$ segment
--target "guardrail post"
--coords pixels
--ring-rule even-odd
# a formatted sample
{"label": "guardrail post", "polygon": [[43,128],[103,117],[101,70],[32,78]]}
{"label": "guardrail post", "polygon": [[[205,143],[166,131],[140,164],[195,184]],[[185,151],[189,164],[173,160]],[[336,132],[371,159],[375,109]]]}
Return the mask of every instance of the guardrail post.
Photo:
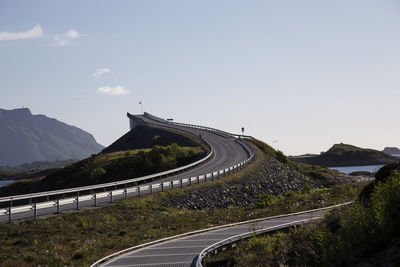
{"label": "guardrail post", "polygon": [[197,183],[200,183],[200,176],[197,176]]}
{"label": "guardrail post", "polygon": [[192,185],[192,178],[190,176],[189,181],[189,186]]}
{"label": "guardrail post", "polygon": [[34,219],[37,219],[37,205],[35,202],[33,205],[34,215]]}
{"label": "guardrail post", "polygon": [[127,186],[125,183],[124,194],[124,198],[126,199],[128,197],[127,192]]}
{"label": "guardrail post", "polygon": [[149,187],[150,191],[150,195],[151,194],[153,193],[153,188],[152,183]]}
{"label": "guardrail post", "polygon": [[183,179],[180,179],[180,187],[183,188]]}
{"label": "guardrail post", "polygon": [[57,214],[61,213],[60,212],[60,206],[59,199],[56,200]]}
{"label": "guardrail post", "polygon": [[174,185],[173,186],[173,181],[169,182],[171,183],[171,189],[175,188],[173,187]]}
{"label": "guardrail post", "polygon": [[97,195],[95,192],[93,195],[94,205],[94,207],[97,207]]}
{"label": "guardrail post", "polygon": [[79,193],[78,191],[76,198],[75,197],[76,203],[76,209],[79,210]]}
{"label": "guardrail post", "polygon": [[110,203],[114,202],[113,201],[113,196],[112,191],[109,192],[110,198]]}
{"label": "guardrail post", "polygon": [[11,205],[8,209],[9,221],[10,224],[12,220],[12,214]]}
{"label": "guardrail post", "polygon": [[137,187],[138,196],[142,195],[141,194],[140,190],[140,186]]}
{"label": "guardrail post", "polygon": [[49,195],[46,196],[46,201],[49,201]]}
{"label": "guardrail post", "polygon": [[163,193],[164,189],[164,182],[162,182],[161,185],[161,190]]}

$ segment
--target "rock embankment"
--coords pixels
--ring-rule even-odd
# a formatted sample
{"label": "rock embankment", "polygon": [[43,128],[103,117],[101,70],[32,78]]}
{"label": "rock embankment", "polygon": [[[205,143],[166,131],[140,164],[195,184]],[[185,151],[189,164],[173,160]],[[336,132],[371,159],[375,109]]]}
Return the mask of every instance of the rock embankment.
{"label": "rock embankment", "polygon": [[290,191],[299,192],[312,189],[324,188],[319,182],[298,172],[286,164],[283,164],[263,152],[259,152],[257,155],[263,159],[257,159],[256,162],[248,167],[249,169],[238,173],[235,177],[228,181],[221,180],[213,183],[208,183],[192,188],[187,188],[184,193],[171,194],[167,199],[167,204],[188,209],[204,209],[227,208],[231,206],[244,206],[255,203],[261,194],[279,195],[284,194]]}

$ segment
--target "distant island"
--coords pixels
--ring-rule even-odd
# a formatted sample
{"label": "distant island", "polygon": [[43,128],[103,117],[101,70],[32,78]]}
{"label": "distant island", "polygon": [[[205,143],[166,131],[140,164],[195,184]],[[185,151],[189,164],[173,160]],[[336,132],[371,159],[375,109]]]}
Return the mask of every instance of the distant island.
{"label": "distant island", "polygon": [[97,143],[93,135],[78,128],[48,117],[44,115],[33,115],[28,108],[10,110],[0,109],[0,166],[12,166],[39,161],[49,161],[73,159],[82,159],[94,154],[99,153],[104,147]]}
{"label": "distant island", "polygon": [[383,151],[382,152],[395,156],[400,157],[400,149],[396,147],[385,147]]}
{"label": "distant island", "polygon": [[340,143],[342,144],[336,144],[331,148],[327,151],[320,154],[321,155],[293,156],[289,157],[291,160],[308,164],[313,165],[317,165],[329,167],[357,166],[376,165],[381,165],[390,163],[398,160],[399,159],[386,153],[372,149],[362,148],[347,144]]}

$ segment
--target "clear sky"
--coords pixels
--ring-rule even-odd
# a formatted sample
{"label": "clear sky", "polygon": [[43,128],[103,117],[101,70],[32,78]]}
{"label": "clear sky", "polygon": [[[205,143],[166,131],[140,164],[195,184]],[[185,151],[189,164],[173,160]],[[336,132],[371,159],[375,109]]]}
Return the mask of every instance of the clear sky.
{"label": "clear sky", "polygon": [[129,130],[129,124],[125,112],[140,113],[139,101],[143,101],[145,111],[161,117],[238,132],[245,126],[245,132],[268,143],[290,155],[325,151],[335,143],[343,142],[382,150],[385,146],[400,146],[399,132],[400,96],[400,0],[286,1],[190,1],[154,0],[132,1],[36,1],[0,0],[0,108],[9,109],[29,106],[33,114],[44,114],[81,128],[93,134],[99,143],[107,146]]}

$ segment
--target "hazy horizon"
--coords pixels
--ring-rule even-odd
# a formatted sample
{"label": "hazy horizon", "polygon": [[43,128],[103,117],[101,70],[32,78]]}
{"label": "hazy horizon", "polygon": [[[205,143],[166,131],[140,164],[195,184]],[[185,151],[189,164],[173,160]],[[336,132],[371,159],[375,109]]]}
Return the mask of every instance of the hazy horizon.
{"label": "hazy horizon", "polygon": [[0,6],[0,109],[12,109],[26,107],[34,114],[43,114],[92,133],[100,144],[108,146],[130,129],[126,112],[134,114],[141,113],[139,102],[143,101],[145,111],[164,118],[172,118],[176,121],[208,126],[237,133],[245,126],[245,133],[260,139],[290,155],[327,151],[334,143],[345,143],[380,150],[387,146],[400,147],[398,136],[400,126],[395,122],[395,116],[399,113],[400,85],[400,3],[396,1],[356,1],[329,2],[313,1],[203,1],[199,2],[177,1],[70,1],[66,2],[42,1],[1,1]]}

